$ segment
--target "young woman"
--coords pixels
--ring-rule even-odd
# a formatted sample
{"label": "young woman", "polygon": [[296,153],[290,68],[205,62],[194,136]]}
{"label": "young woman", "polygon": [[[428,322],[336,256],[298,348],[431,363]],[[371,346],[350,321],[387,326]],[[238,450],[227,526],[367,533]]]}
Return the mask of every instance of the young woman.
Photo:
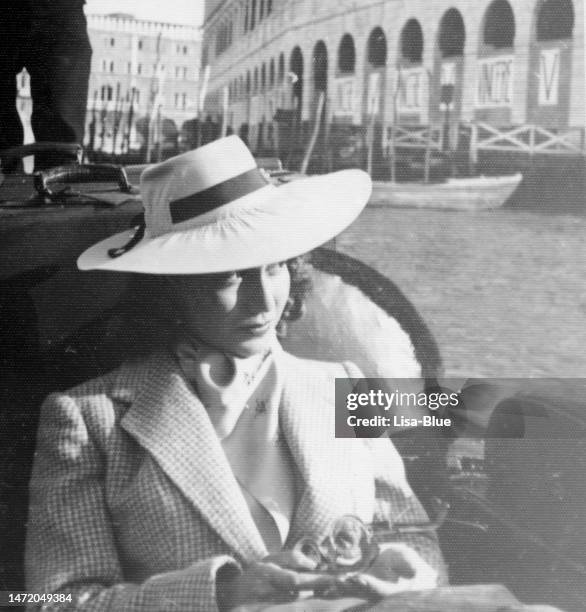
{"label": "young woman", "polygon": [[351,513],[366,523],[384,520],[424,522],[425,514],[406,481],[403,463],[389,440],[334,439],[334,378],[360,376],[356,366],[298,359],[280,349],[277,331],[287,319],[299,314],[305,286],[302,255],[339,233],[357,216],[370,196],[370,177],[359,171],[345,171],[274,187],[256,167],[250,152],[236,136],[230,136],[152,167],[141,178],[146,223],[132,235],[117,235],[96,245],[79,257],[79,268],[137,272],[144,296],[138,303],[138,318],[158,320],[158,334],[136,339],[150,350],[109,374],[47,399],[43,407],[32,481],[27,553],[28,590],[60,594],[64,610],[228,610],[245,603],[294,599],[300,590],[332,588],[375,595],[406,589],[431,588],[443,579],[441,555],[433,535],[409,535],[387,545],[366,574],[334,576],[316,570],[316,561],[294,546],[304,537],[321,543],[335,519]]}

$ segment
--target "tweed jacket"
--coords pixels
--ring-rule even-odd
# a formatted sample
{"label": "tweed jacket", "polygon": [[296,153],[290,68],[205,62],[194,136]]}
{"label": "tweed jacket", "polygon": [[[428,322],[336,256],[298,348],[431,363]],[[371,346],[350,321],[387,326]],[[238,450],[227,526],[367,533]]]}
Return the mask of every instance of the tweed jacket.
{"label": "tweed jacket", "polygon": [[[49,396],[42,408],[32,480],[26,555],[27,590],[71,594],[73,599],[50,609],[133,611],[216,611],[216,575],[220,569],[263,558],[268,553],[205,410],[171,355],[162,352],[93,380],[65,393]],[[305,535],[322,538],[331,520],[343,514],[355,514],[368,521],[400,517],[401,522],[426,520],[425,513],[406,482],[402,460],[389,440],[334,439],[334,378],[355,374],[351,365],[303,360],[283,353],[285,378],[280,410],[280,441],[289,447],[300,484],[286,547]],[[434,536],[412,535],[404,538],[432,567],[441,567],[441,556]]]}

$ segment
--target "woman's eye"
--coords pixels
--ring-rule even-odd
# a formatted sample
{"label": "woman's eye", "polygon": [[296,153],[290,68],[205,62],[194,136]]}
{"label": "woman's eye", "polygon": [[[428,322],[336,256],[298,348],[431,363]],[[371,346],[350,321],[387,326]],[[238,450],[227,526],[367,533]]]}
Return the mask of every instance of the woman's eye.
{"label": "woman's eye", "polygon": [[238,283],[241,279],[241,273],[236,271],[221,273],[206,275],[205,284],[210,287],[218,287],[227,286]]}
{"label": "woman's eye", "polygon": [[286,263],[287,262],[284,261],[272,264],[271,264],[266,267],[266,270],[269,275],[273,275],[276,274],[282,270],[285,265],[286,267]]}
{"label": "woman's eye", "polygon": [[239,282],[241,278],[241,274],[238,272],[234,271],[221,275],[220,279],[219,279],[221,284],[227,284],[225,285],[233,284]]}

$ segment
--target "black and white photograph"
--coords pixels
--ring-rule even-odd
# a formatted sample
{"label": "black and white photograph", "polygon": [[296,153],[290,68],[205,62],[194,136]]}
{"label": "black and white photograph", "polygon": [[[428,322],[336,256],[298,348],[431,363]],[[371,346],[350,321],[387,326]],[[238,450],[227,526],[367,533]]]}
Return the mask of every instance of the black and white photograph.
{"label": "black and white photograph", "polygon": [[586,79],[583,0],[0,0],[0,610],[77,612],[586,612]]}

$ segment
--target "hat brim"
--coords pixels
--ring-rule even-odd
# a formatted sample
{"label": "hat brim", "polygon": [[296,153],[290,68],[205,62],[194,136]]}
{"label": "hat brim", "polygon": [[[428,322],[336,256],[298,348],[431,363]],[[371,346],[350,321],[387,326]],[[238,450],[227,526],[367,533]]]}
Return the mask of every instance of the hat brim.
{"label": "hat brim", "polygon": [[205,224],[182,231],[168,233],[154,238],[146,236],[125,254],[115,258],[110,257],[108,251],[123,246],[133,237],[134,229],[119,233],[90,247],[77,259],[80,270],[105,270],[155,274],[204,274],[252,268],[296,257],[323,244],[341,232],[354,221],[366,204],[371,194],[372,184],[369,176],[361,170],[344,170],[338,172],[296,180],[273,189],[262,190],[262,194],[251,194],[251,205],[210,224]]}

